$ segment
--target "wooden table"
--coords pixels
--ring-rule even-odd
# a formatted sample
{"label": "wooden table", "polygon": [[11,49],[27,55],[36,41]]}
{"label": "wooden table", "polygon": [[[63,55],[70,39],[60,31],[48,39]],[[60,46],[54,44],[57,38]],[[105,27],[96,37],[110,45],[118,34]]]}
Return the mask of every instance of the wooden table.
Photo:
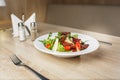
{"label": "wooden table", "polygon": [[98,50],[89,54],[83,55],[80,57],[76,57],[67,59],[63,58],[59,58],[51,55],[46,54],[37,50],[34,46],[32,41],[31,41],[29,37],[28,38],[25,42],[20,42],[18,38],[13,38],[12,36],[12,32],[10,31],[0,32],[0,80],[5,80],[9,79],[14,80],[18,79],[27,80],[31,80],[35,79],[35,80],[39,79],[39,78],[27,69],[23,67],[15,66],[11,61],[9,57],[9,55],[14,54],[16,54],[21,60],[34,69],[43,75],[50,79],[56,80],[61,79],[65,80],[68,79],[68,80],[71,79],[73,80],[78,79],[88,79],[92,80],[96,79],[100,80],[101,79],[105,80],[114,79],[120,79],[120,37],[113,36],[109,35],[103,34],[87,31],[82,30],[78,29],[70,28],[62,26],[55,25],[43,23],[40,23],[39,30],[38,29],[39,33],[38,37],[39,36],[50,32],[65,31],[75,32],[79,33],[86,34],[95,38],[98,40],[105,41],[113,44],[111,45],[109,45],[104,43],[100,43],[100,46]]}

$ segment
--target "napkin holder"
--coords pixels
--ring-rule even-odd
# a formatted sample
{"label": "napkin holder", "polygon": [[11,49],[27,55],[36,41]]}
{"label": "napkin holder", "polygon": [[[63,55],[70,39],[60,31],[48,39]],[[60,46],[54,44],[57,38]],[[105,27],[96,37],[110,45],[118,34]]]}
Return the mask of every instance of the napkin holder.
{"label": "napkin holder", "polygon": [[[12,34],[13,34],[13,37],[18,37],[19,36],[19,33],[18,33],[18,23],[23,22],[23,20],[20,19],[15,15],[14,14],[11,14],[12,28],[13,28],[13,33]],[[35,17],[37,15],[34,13],[26,21],[24,21],[24,25],[25,25],[26,29],[25,29],[25,35],[28,36],[30,35],[30,32],[29,32],[30,31],[30,23],[32,23],[32,22],[36,22]],[[27,29],[29,29],[27,30]],[[28,30],[29,30],[29,31]]]}

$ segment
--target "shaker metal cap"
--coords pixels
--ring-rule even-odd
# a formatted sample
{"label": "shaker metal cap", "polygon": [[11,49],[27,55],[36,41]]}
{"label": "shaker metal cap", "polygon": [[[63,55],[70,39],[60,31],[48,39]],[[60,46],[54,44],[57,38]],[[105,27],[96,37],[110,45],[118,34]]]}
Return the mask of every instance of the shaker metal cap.
{"label": "shaker metal cap", "polygon": [[36,22],[31,22],[30,26],[31,25],[32,26],[36,26]]}
{"label": "shaker metal cap", "polygon": [[23,22],[19,22],[18,25],[19,26],[24,26]]}

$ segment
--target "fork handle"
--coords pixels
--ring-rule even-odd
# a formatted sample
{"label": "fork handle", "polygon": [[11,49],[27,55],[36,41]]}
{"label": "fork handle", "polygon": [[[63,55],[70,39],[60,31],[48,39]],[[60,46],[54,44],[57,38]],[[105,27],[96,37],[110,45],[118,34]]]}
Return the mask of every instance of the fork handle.
{"label": "fork handle", "polygon": [[45,77],[33,69],[27,65],[24,65],[24,67],[28,68],[30,70],[34,73],[42,80],[49,80],[49,79]]}

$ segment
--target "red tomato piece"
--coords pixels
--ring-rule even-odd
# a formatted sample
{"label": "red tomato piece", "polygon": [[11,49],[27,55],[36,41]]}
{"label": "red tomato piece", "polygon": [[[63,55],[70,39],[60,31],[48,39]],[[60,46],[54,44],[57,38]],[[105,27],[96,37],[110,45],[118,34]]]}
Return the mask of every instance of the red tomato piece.
{"label": "red tomato piece", "polygon": [[65,50],[70,50],[72,48],[69,46],[64,46]]}
{"label": "red tomato piece", "polygon": [[81,46],[80,42],[76,42],[76,48],[79,50],[81,50]]}
{"label": "red tomato piece", "polygon": [[46,44],[45,48],[46,46],[46,48],[50,48],[51,45],[50,44]]}

